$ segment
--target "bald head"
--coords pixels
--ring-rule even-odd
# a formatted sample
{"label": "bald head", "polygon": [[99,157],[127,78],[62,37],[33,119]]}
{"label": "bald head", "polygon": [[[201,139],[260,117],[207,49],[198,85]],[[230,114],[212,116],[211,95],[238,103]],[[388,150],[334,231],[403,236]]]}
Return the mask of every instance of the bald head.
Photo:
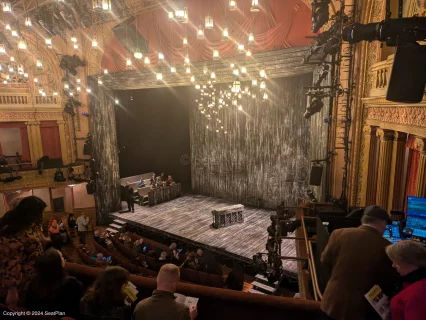
{"label": "bald head", "polygon": [[179,282],[180,278],[180,272],[179,268],[175,265],[171,264],[166,264],[161,267],[161,268],[158,274],[157,279],[157,290],[166,291],[174,293],[176,290],[177,283]]}

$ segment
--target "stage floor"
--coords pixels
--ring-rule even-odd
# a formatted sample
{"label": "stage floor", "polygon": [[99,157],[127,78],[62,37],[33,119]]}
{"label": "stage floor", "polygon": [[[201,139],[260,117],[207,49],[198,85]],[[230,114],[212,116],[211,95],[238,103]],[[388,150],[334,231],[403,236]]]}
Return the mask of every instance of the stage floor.
{"label": "stage floor", "polygon": [[[267,239],[267,228],[270,223],[270,215],[275,211],[245,207],[244,218],[244,223],[217,229],[212,228],[212,210],[235,204],[219,199],[197,195],[189,195],[152,207],[135,205],[135,213],[113,213],[113,215],[127,221],[137,223],[157,233],[169,235],[174,238],[205,247],[225,251],[231,256],[250,263],[254,254],[260,252],[266,252],[265,247]],[[282,240],[282,256],[296,256],[295,240]],[[297,261],[283,261],[283,268],[292,275],[297,275]]]}

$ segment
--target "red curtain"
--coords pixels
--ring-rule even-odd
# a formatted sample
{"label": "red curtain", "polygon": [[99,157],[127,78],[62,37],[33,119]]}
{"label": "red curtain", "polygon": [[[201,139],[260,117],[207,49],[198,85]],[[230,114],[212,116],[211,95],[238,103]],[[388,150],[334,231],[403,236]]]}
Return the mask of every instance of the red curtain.
{"label": "red curtain", "polygon": [[406,202],[407,196],[411,196],[415,195],[416,191],[417,176],[420,156],[420,151],[415,149],[415,136],[411,135],[407,139],[406,147],[409,148],[409,154],[407,171],[406,190],[404,202],[405,203],[404,207],[406,210]]}
{"label": "red curtain", "polygon": [[56,121],[42,121],[40,125],[40,130],[42,143],[43,153],[44,156],[49,156],[49,158],[62,158],[60,140],[59,131],[59,127]]}
{"label": "red curtain", "polygon": [[[156,65],[158,61],[157,52],[163,52],[168,63],[182,64],[185,53],[188,52],[191,62],[212,60],[212,49],[218,49],[221,57],[237,56],[237,43],[243,43],[247,46],[248,33],[254,33],[255,43],[251,46],[254,53],[308,45],[312,40],[305,37],[311,35],[311,8],[303,0],[269,0],[261,1],[261,11],[257,13],[250,12],[250,1],[237,2],[239,6],[237,11],[228,11],[228,1],[218,0],[188,0],[184,3],[188,10],[189,22],[185,24],[175,22],[168,19],[166,10],[158,10],[140,14],[134,23],[140,33],[149,43],[149,56],[152,65]],[[127,52],[114,35],[106,49],[102,61],[102,68],[106,68],[111,72],[126,71],[126,57],[131,56],[136,69],[144,68],[143,61],[135,61],[132,53]],[[208,14],[214,18],[214,29],[205,31],[205,40],[197,40],[196,31],[198,25],[204,26],[204,19]],[[228,26],[230,41],[221,41],[223,26]],[[188,38],[189,45],[186,49],[182,43],[182,38],[185,34]]]}

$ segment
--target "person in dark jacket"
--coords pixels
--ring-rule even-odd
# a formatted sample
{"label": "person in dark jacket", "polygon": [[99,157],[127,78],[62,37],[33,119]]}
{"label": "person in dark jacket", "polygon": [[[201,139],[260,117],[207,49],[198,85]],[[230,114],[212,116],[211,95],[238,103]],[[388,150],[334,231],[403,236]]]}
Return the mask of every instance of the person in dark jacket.
{"label": "person in dark jacket", "polygon": [[82,284],[76,278],[68,276],[64,269],[65,262],[60,251],[50,248],[40,256],[36,263],[36,276],[30,285],[26,298],[26,308],[31,311],[55,311],[64,312],[65,316],[79,319],[79,302],[84,293]]}
{"label": "person in dark jacket", "polygon": [[128,207],[128,212],[134,212],[134,190],[132,186],[131,187],[130,182],[127,182],[126,189],[126,199]]}
{"label": "person in dark jacket", "polygon": [[242,291],[244,286],[244,269],[238,264],[236,264],[231,272],[230,272],[225,281],[225,286],[229,289],[237,291]]}
{"label": "person in dark jacket", "polygon": [[426,319],[426,249],[422,244],[412,241],[402,241],[386,247],[386,253],[393,262],[393,266],[398,272],[402,276],[400,289],[401,291],[392,298],[390,303],[391,309],[391,320],[421,320]]}

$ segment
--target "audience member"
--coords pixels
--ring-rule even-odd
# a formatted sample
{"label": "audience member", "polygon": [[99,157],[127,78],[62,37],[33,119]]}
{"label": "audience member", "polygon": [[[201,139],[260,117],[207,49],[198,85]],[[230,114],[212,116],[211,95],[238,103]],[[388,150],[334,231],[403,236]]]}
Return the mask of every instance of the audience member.
{"label": "audience member", "polygon": [[86,234],[88,230],[89,218],[87,217],[86,216],[84,212],[83,212],[80,217],[78,217],[76,221],[80,244],[85,244],[86,240]]}
{"label": "audience member", "polygon": [[75,228],[76,226],[76,220],[73,213],[70,213],[68,217],[68,226],[70,229],[71,230]]}
{"label": "audience member", "polygon": [[141,239],[139,239],[135,241],[133,247],[133,251],[137,254],[143,253],[142,252],[142,246],[143,240]]}
{"label": "audience member", "polygon": [[80,302],[80,312],[89,319],[97,319],[102,317],[107,318],[125,319],[129,317],[126,316],[128,309],[124,303],[125,295],[123,291],[128,280],[129,272],[120,267],[107,267],[96,280],[94,284],[88,290]]}
{"label": "audience member", "polygon": [[156,177],[154,172],[152,176],[150,179],[150,184],[153,185],[154,185],[156,181]]}
{"label": "audience member", "polygon": [[131,187],[130,182],[127,182],[125,189],[126,200],[128,207],[128,212],[134,212],[134,190],[132,186]]}
{"label": "audience member", "polygon": [[58,218],[57,221],[61,238],[63,244],[66,244],[68,241],[68,236],[66,228],[61,218]]}
{"label": "audience member", "polygon": [[419,320],[426,319],[426,249],[422,244],[412,241],[407,240],[391,245],[386,248],[386,252],[388,256],[393,262],[393,266],[398,272],[402,276],[400,289],[401,291],[392,298],[390,303],[391,309],[391,320]]}
{"label": "audience member", "polygon": [[50,236],[52,243],[53,247],[54,247],[59,250],[61,250],[62,245],[62,241],[60,233],[60,230],[58,225],[57,220],[53,220],[49,229]]}
{"label": "audience member", "polygon": [[35,273],[35,264],[37,259],[43,252],[43,245],[47,244],[47,239],[43,236],[42,229],[42,222],[43,212],[46,207],[46,203],[39,198],[34,196],[30,196],[21,200],[16,208],[6,213],[0,220],[0,290],[8,294],[5,303],[8,305],[17,305],[19,298],[23,299],[26,293],[31,280]]}
{"label": "audience member", "polygon": [[203,263],[204,269],[200,270],[207,273],[215,275],[219,275],[222,276],[223,274],[222,268],[215,258],[213,254],[206,252],[203,256]]}
{"label": "audience member", "polygon": [[177,266],[170,264],[164,264],[161,268],[157,277],[157,288],[153,293],[151,297],[143,300],[137,304],[133,313],[132,320],[143,320],[147,319],[154,320],[166,320],[170,319],[177,320],[185,320],[189,319],[194,320],[197,316],[197,307],[192,307],[190,311],[184,304],[177,303],[174,296],[180,277],[180,272]]}
{"label": "audience member", "polygon": [[244,286],[244,271],[243,267],[238,264],[236,264],[233,269],[228,275],[225,281],[225,285],[228,289],[238,291],[242,291]]}
{"label": "audience member", "polygon": [[181,266],[182,267],[191,268],[189,269],[198,270],[200,269],[199,259],[198,261],[197,255],[195,252],[191,252],[187,255],[186,259]]}
{"label": "audience member", "polygon": [[391,283],[395,275],[392,265],[385,252],[385,248],[390,243],[382,237],[387,224],[391,222],[390,218],[385,210],[377,206],[370,206],[365,208],[361,221],[363,225],[357,228],[346,228],[334,230],[331,234],[328,244],[322,254],[321,260],[325,268],[330,272],[331,276],[327,284],[321,303],[321,309],[329,319],[344,320],[375,319],[376,315],[374,310],[368,303],[364,296],[376,283],[386,291],[386,285]]}
{"label": "audience member", "polygon": [[162,253],[161,251],[161,254],[159,258],[159,261],[166,261],[167,259],[167,254],[164,250]]}
{"label": "audience member", "polygon": [[83,295],[83,286],[76,278],[68,276],[64,268],[65,262],[60,251],[50,248],[39,257],[36,263],[36,269],[37,273],[29,288],[26,298],[25,306],[28,310],[35,311],[50,311],[52,312],[57,311],[64,312],[67,317],[71,317],[77,319],[79,318],[79,302]]}

